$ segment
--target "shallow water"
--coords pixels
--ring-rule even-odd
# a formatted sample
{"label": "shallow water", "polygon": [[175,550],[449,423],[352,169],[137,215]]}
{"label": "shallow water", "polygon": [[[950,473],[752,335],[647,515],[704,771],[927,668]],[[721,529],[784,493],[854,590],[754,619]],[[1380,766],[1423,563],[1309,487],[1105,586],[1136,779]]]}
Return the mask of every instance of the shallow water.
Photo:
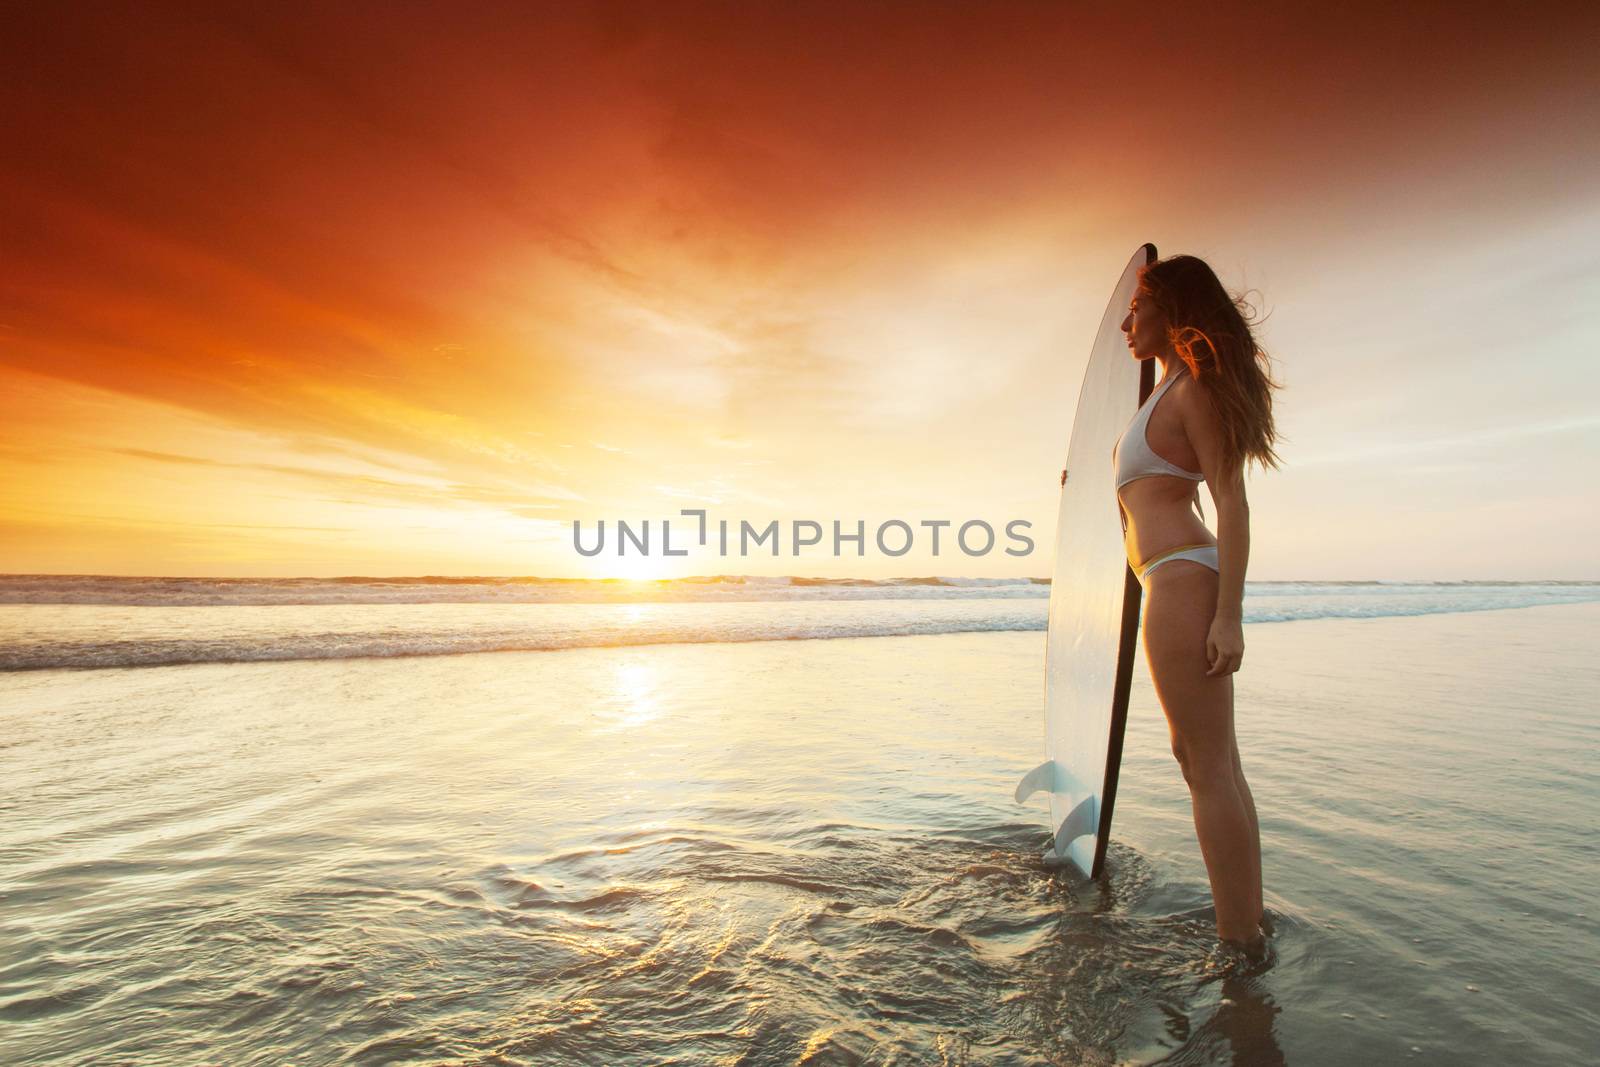
{"label": "shallow water", "polygon": [[1261,814],[1269,907],[1278,920],[1272,967],[1252,973],[1213,947],[1206,887],[1183,790],[1143,666],[1137,671],[1109,877],[1096,886],[1041,867],[1047,817],[1009,800],[1017,778],[1040,758],[1043,634],[1027,632],[580,649],[417,658],[245,663],[0,674],[0,1035],[7,1063],[1242,1063],[1257,1064],[1582,1062],[1600,1028],[1592,832],[1600,812],[1595,770],[1600,606],[1588,604],[1460,614],[1247,625],[1247,665],[1236,681],[1242,751]]}

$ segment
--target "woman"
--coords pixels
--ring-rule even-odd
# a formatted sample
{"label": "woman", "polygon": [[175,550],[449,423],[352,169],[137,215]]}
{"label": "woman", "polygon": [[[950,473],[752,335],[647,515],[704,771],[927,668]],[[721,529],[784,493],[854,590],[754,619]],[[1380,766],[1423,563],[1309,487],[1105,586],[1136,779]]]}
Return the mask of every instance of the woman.
{"label": "woman", "polygon": [[[1143,639],[1153,683],[1168,720],[1173,749],[1191,793],[1197,835],[1211,885],[1219,937],[1255,957],[1265,952],[1258,822],[1235,740],[1232,675],[1243,661],[1242,599],[1249,546],[1249,516],[1243,474],[1248,461],[1278,467],[1267,357],[1254,340],[1247,320],[1206,263],[1192,256],[1175,256],[1146,266],[1122,327],[1135,360],[1157,359],[1164,377],[1120,437],[1113,455],[1128,559],[1144,589]],[[1214,540],[1195,510],[1200,480],[1206,481],[1215,503],[1217,534]]]}

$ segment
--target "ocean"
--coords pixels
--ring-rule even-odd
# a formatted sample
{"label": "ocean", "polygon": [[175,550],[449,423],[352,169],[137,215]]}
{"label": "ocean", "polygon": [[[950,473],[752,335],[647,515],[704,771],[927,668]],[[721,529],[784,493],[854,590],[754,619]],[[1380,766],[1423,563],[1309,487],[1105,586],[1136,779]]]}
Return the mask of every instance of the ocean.
{"label": "ocean", "polygon": [[1245,667],[1235,679],[1240,747],[1261,817],[1267,904],[1276,926],[1269,966],[1249,969],[1217,950],[1186,794],[1142,658],[1135,677],[1108,876],[1091,884],[1039,862],[1050,833],[1044,804],[1014,805],[1015,782],[1041,758],[1046,583],[932,578],[875,583],[751,578],[642,584],[475,579],[228,580],[0,577],[0,1061],[9,1064],[850,1064],[1488,1064],[1590,1062],[1600,1025],[1593,829],[1599,822],[1600,583],[1249,583]]}

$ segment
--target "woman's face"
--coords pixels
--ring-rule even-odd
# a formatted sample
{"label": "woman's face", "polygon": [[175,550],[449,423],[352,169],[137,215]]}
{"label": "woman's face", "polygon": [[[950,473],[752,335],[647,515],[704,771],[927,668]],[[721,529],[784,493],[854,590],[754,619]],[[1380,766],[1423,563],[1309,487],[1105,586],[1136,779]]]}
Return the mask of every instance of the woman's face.
{"label": "woman's face", "polygon": [[1135,296],[1120,327],[1126,336],[1131,353],[1135,359],[1143,360],[1155,357],[1165,349],[1168,339],[1168,328],[1164,317],[1155,304],[1146,294],[1139,292]]}

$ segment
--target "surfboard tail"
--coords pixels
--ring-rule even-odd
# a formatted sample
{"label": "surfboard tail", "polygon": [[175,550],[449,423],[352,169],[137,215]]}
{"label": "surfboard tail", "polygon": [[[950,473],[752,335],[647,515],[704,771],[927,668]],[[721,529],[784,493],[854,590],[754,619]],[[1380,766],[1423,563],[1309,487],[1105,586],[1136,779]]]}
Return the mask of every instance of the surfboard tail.
{"label": "surfboard tail", "polygon": [[[1024,774],[1015,791],[1015,800],[1021,804],[1038,792],[1044,792],[1060,797],[1072,806],[1055,831],[1052,847],[1043,854],[1046,865],[1071,865],[1088,875],[1089,871],[1079,853],[1093,854],[1093,838],[1099,828],[1099,802],[1093,790],[1085,787],[1067,768],[1053,760],[1048,760]],[[1086,837],[1091,839],[1074,848],[1074,843]]]}

